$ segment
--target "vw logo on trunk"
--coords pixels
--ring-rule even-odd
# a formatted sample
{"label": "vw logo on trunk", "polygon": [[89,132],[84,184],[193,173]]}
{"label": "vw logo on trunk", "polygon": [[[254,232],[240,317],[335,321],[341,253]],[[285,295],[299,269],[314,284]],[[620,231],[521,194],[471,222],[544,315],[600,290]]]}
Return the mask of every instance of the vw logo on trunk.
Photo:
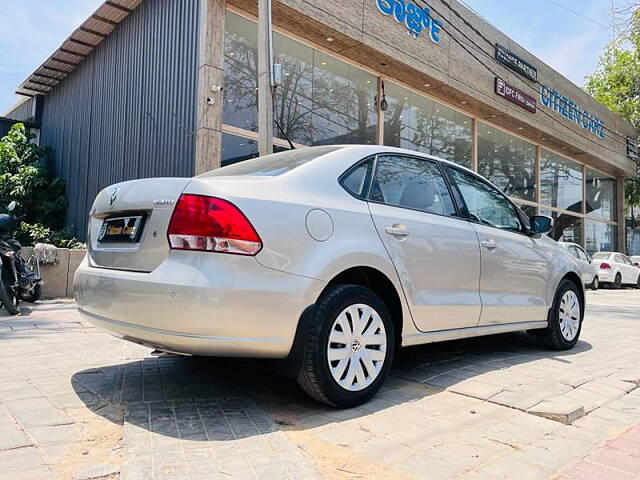
{"label": "vw logo on trunk", "polygon": [[120,187],[115,187],[113,190],[109,199],[109,203],[111,207],[116,201],[118,196],[119,188]]}

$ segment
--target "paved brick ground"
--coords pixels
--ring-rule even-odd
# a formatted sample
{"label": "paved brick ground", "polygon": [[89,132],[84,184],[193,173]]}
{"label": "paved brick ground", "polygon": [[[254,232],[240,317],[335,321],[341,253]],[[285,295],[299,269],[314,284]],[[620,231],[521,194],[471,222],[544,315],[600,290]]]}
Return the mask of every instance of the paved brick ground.
{"label": "paved brick ground", "polygon": [[0,479],[115,478],[127,479],[296,478],[393,478],[530,479],[640,478],[640,388],[640,313],[640,291],[592,291],[582,340],[572,352],[551,352],[523,335],[509,335],[414,348],[402,352],[385,387],[373,401],[356,409],[340,411],[325,408],[307,399],[293,381],[277,376],[261,362],[195,359],[180,357],[150,357],[147,349],[115,339],[80,321],[72,303],[47,303],[24,309],[22,317],[0,317]]}

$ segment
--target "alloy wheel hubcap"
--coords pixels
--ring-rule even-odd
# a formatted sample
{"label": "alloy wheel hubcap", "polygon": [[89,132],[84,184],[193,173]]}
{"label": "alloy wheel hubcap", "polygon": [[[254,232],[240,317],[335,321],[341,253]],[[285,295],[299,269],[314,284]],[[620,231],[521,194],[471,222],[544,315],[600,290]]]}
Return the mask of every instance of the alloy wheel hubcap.
{"label": "alloy wheel hubcap", "polygon": [[331,328],[327,348],[327,358],[330,371],[335,381],[343,388],[350,391],[359,391],[365,389],[374,382],[382,369],[386,357],[387,339],[384,324],[380,316],[375,309],[365,304],[355,304],[346,308],[338,315]]}
{"label": "alloy wheel hubcap", "polygon": [[559,312],[560,329],[563,336],[567,341],[572,341],[576,336],[578,332],[580,321],[580,305],[576,293],[570,290],[565,292],[561,300]]}

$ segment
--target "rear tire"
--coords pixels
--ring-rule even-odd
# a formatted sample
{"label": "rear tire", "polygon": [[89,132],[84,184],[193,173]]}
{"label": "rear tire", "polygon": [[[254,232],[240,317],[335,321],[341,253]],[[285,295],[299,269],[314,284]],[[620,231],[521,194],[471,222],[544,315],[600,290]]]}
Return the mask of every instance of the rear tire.
{"label": "rear tire", "polygon": [[336,285],[331,287],[320,297],[311,316],[305,354],[297,380],[302,389],[311,397],[320,402],[339,408],[348,408],[364,403],[373,397],[381,387],[389,371],[394,356],[395,340],[394,326],[387,308],[380,298],[368,288],[356,285]]}
{"label": "rear tire", "polygon": [[0,276],[0,301],[7,311],[9,313],[12,315],[16,315],[20,313],[19,306],[19,299],[17,295],[13,291],[1,274]]}
{"label": "rear tire", "polygon": [[42,293],[42,285],[38,282],[34,287],[31,293],[22,297],[23,300],[30,303],[34,303],[41,299]]}
{"label": "rear tire", "polygon": [[546,330],[540,331],[540,336],[547,345],[556,350],[568,350],[574,347],[578,341],[581,331],[582,323],[584,316],[582,305],[580,301],[581,293],[578,286],[572,281],[565,279],[559,284],[549,316],[548,326]]}
{"label": "rear tire", "polygon": [[616,289],[621,289],[622,287],[622,278],[620,273],[618,272],[615,277],[615,279],[612,285],[613,288]]}

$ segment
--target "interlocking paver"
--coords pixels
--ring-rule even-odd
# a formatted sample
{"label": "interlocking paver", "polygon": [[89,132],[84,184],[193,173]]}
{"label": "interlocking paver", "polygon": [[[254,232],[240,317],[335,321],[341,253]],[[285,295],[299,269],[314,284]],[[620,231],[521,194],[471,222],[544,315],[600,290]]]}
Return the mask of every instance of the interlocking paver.
{"label": "interlocking paver", "polygon": [[[91,325],[79,321],[71,303],[37,305],[25,316],[1,321],[0,347],[0,479],[10,471],[13,478],[50,478],[79,473],[95,464],[112,465],[120,470],[120,480],[243,478],[324,478],[361,476],[368,478],[458,478],[468,480],[548,478],[559,472],[571,479],[590,472],[617,473],[624,479],[624,468],[636,468],[640,428],[624,431],[640,421],[640,356],[637,306],[615,307],[615,299],[630,292],[589,292],[593,305],[588,312],[582,340],[572,352],[551,352],[523,335],[510,335],[419,347],[401,354],[386,385],[374,400],[353,410],[333,410],[308,400],[293,382],[256,367],[256,363],[176,357],[149,357],[149,350],[97,332]],[[573,409],[584,408],[585,415],[566,426]],[[531,413],[548,415],[553,421]],[[590,470],[579,465],[586,461]]]}

